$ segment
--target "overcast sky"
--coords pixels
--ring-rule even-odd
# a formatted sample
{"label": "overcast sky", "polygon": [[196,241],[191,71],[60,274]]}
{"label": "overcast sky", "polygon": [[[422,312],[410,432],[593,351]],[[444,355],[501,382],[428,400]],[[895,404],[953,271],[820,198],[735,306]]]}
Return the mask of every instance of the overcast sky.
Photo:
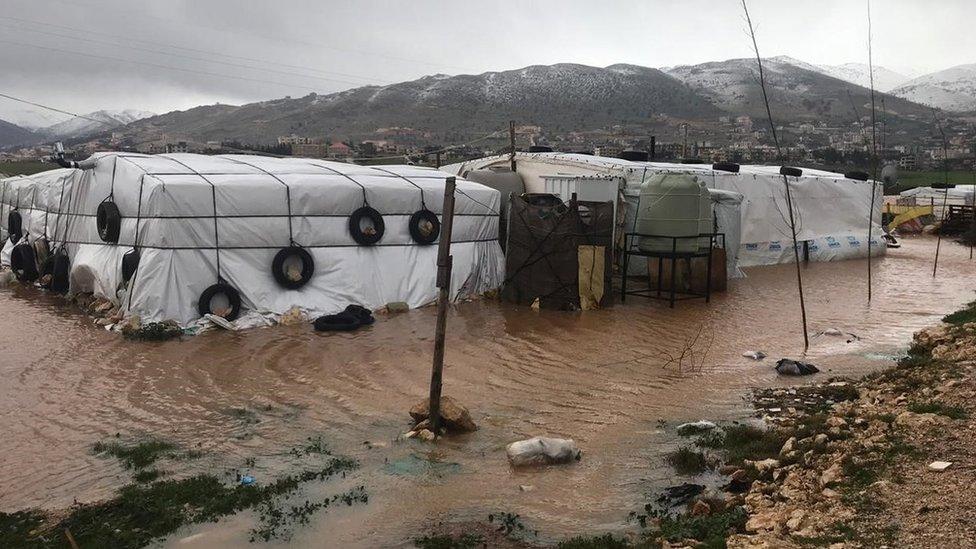
{"label": "overcast sky", "polygon": [[[235,104],[278,97],[331,92],[367,84],[385,84],[435,73],[476,73],[563,62],[605,66],[620,62],[660,67],[750,56],[740,0],[573,0],[543,1],[439,0],[365,1],[297,0],[278,1],[236,0],[0,0],[0,92],[80,113],[103,109],[140,109],[158,113],[218,102]],[[969,0],[872,0],[875,64],[914,75],[976,61],[976,2]],[[866,0],[748,0],[764,56],[787,55],[812,63],[867,62]],[[0,118],[16,122],[33,108],[0,97]]]}

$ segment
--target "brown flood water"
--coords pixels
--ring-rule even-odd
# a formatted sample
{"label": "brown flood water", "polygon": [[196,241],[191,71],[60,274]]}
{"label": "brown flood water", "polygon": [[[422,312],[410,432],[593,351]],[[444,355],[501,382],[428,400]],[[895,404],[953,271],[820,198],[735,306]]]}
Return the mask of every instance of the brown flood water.
{"label": "brown flood water", "polygon": [[[259,483],[287,471],[283,453],[309,436],[321,435],[336,452],[358,458],[363,466],[345,482],[366,485],[370,503],[316,514],[311,525],[297,528],[290,543],[297,546],[396,546],[404,544],[432,520],[485,519],[489,512],[517,512],[545,541],[575,533],[630,530],[625,518],[664,486],[684,481],[662,463],[662,455],[680,443],[658,421],[725,420],[745,418],[750,410],[742,398],[750,387],[786,384],[771,368],[778,357],[803,355],[793,265],[752,269],[709,305],[691,300],[670,311],[664,303],[635,298],[606,310],[585,313],[543,312],[490,302],[464,303],[451,310],[444,391],[469,406],[481,430],[431,447],[415,441],[393,442],[407,428],[407,409],[426,394],[432,348],[434,308],[379,319],[374,327],[353,334],[321,335],[306,326],[260,329],[240,333],[214,332],[177,342],[132,343],[105,332],[52,297],[26,289],[0,292],[0,510],[9,511],[31,506],[54,509],[107,497],[130,478],[115,462],[90,455],[91,443],[115,435],[155,435],[204,452],[204,458],[167,467],[177,475],[237,468],[251,456]],[[866,304],[865,261],[815,263],[803,267],[811,333],[834,327],[859,335],[860,342],[829,336],[815,337],[806,358],[830,375],[862,374],[882,366],[907,346],[911,334],[972,299],[972,266],[966,247],[943,242],[939,277],[931,278],[934,239],[909,239],[875,264],[874,302]],[[528,472],[510,471],[503,447],[514,440],[539,434],[574,438],[585,452],[578,465]],[[245,546],[254,517],[245,515],[182,530],[166,543],[178,547]],[[427,454],[458,465],[435,474],[392,474],[387,463]],[[710,347],[699,372],[665,367],[667,353],[676,353],[700,331],[699,348]],[[756,348],[771,356],[759,364],[739,355]],[[338,486],[328,482],[321,488],[334,493]],[[520,492],[519,484],[533,485],[533,491]]]}

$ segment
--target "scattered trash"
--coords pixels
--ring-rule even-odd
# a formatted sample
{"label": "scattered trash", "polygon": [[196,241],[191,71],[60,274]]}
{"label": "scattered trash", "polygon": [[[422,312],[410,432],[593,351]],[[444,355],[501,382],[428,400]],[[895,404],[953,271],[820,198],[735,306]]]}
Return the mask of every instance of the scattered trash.
{"label": "scattered trash", "polygon": [[952,465],[952,462],[942,461],[934,461],[927,466],[931,470],[940,472],[945,470]]}
{"label": "scattered trash", "polygon": [[284,326],[303,324],[306,320],[306,316],[300,307],[295,306],[290,309],[280,316],[279,323]]}
{"label": "scattered trash", "polygon": [[[175,320],[166,320],[161,322],[153,322],[144,324],[134,329],[128,324],[124,324],[122,328],[124,338],[151,341],[163,341],[183,335],[183,330]],[[110,328],[106,325],[106,329]]]}
{"label": "scattered trash", "polygon": [[682,484],[666,488],[656,501],[671,506],[675,506],[682,505],[686,503],[703,492],[706,486],[702,485],[687,483]]}
{"label": "scattered trash", "polygon": [[747,351],[743,353],[742,352],[742,356],[748,358],[759,361],[763,359],[768,356],[766,352],[760,351]]}
{"label": "scattered trash", "polygon": [[683,436],[696,434],[716,428],[716,424],[710,421],[704,420],[700,420],[696,422],[685,423],[678,425],[676,429],[678,434]]}
{"label": "scattered trash", "polygon": [[834,336],[840,336],[844,335],[844,332],[836,328],[829,328],[829,329],[822,331],[823,335]]}
{"label": "scattered trash", "polygon": [[771,413],[778,413],[782,411],[782,409],[778,407],[773,407],[775,408],[768,408],[767,411]]}
{"label": "scattered trash", "polygon": [[514,442],[508,445],[506,449],[508,459],[511,465],[516,467],[529,465],[560,464],[581,460],[581,452],[573,440],[543,437],[534,437],[530,439]]}
{"label": "scattered trash", "polygon": [[410,307],[406,302],[391,302],[386,305],[386,311],[389,313],[404,313],[409,311]]}
{"label": "scattered trash", "polygon": [[781,375],[798,376],[810,375],[819,372],[818,368],[812,364],[795,360],[783,358],[778,361],[775,367],[776,372]]}
{"label": "scattered trash", "polygon": [[532,485],[519,485],[519,487],[520,491],[525,492],[529,492],[534,490],[536,488]]}
{"label": "scattered trash", "polygon": [[387,473],[399,476],[415,476],[430,475],[440,477],[451,474],[457,473],[461,471],[461,465],[457,463],[441,461],[431,456],[426,456],[421,454],[413,453],[404,458],[386,463],[383,468]]}
{"label": "scattered trash", "polygon": [[317,318],[314,322],[314,328],[318,331],[350,331],[373,324],[375,320],[370,310],[362,306],[353,304],[348,306],[344,311],[336,314],[327,315]]}
{"label": "scattered trash", "polygon": [[371,310],[368,309],[359,305],[352,304],[347,307],[344,312],[356,318],[362,326],[372,325],[375,321]]}
{"label": "scattered trash", "polygon": [[240,477],[240,484],[244,486],[248,486],[253,485],[256,481],[254,477],[250,475],[244,475]]}
{"label": "scattered trash", "polygon": [[233,322],[228,320],[222,316],[217,315],[208,313],[204,315],[204,319],[205,318],[215,325],[224,329],[231,331],[237,331],[237,328]]}
{"label": "scattered trash", "polygon": [[[440,406],[441,426],[451,433],[461,433],[474,431],[478,428],[467,409],[449,396],[442,396]],[[429,418],[429,399],[423,399],[410,409],[409,413],[414,422],[414,430],[421,426],[423,422]]]}

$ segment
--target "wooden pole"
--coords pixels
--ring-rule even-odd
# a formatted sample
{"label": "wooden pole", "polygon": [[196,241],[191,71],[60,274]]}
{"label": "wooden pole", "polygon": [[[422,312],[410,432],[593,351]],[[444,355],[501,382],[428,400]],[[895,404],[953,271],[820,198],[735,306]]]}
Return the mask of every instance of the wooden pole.
{"label": "wooden pole", "polygon": [[442,387],[442,379],[448,304],[450,299],[450,285],[452,266],[452,258],[450,251],[455,199],[455,190],[456,182],[455,177],[448,177],[446,181],[442,212],[442,222],[438,252],[436,285],[439,289],[439,293],[435,335],[435,342],[429,396],[429,419],[435,438],[439,436],[440,422],[440,403]]}
{"label": "wooden pole", "polygon": [[512,172],[516,172],[515,147],[516,140],[515,133],[515,121],[512,119],[509,123],[510,151],[510,167]]}
{"label": "wooden pole", "polygon": [[872,298],[872,247],[873,213],[876,193],[879,161],[878,156],[876,122],[876,109],[873,73],[872,28],[870,0],[867,0],[869,73],[871,94],[872,154],[872,194],[870,202],[867,247],[867,299],[869,303]]}
{"label": "wooden pole", "polygon": [[940,226],[937,238],[937,247],[935,253],[933,272],[933,277],[935,277],[937,272],[938,262],[941,243],[941,238],[946,217],[946,211],[949,187],[948,161],[947,150],[947,139],[941,124],[936,115],[936,121],[938,129],[941,135],[943,147],[943,154],[944,188],[945,193],[943,202]]}
{"label": "wooden pole", "polygon": [[791,229],[795,260],[797,281],[803,330],[804,346],[804,351],[808,350],[809,346],[809,340],[807,326],[807,320],[805,306],[805,301],[803,297],[803,290],[799,254],[797,247],[797,241],[795,220],[793,210],[792,200],[788,177],[783,174],[784,183],[786,192],[787,206],[789,213],[789,218]]}

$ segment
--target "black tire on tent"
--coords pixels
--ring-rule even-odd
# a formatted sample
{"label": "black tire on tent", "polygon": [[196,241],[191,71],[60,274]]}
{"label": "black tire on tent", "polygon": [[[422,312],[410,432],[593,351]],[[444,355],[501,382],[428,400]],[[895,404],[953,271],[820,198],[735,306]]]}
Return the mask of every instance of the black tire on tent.
{"label": "black tire on tent", "polygon": [[35,256],[33,248],[30,244],[19,244],[12,249],[10,260],[11,269],[19,281],[26,282],[33,282],[38,278],[39,274],[37,268]]}
{"label": "black tire on tent", "polygon": [[229,321],[233,321],[239,316],[241,303],[241,298],[239,292],[228,284],[222,282],[218,282],[204,290],[198,301],[198,311],[201,316],[208,314],[215,314],[211,307],[212,300],[216,297],[222,295],[227,299],[230,306],[230,312],[222,317]]}
{"label": "black tire on tent", "polygon": [[119,238],[121,226],[121,216],[119,208],[114,202],[109,201],[105,201],[99,204],[96,213],[96,221],[98,233],[102,241],[112,243],[117,243]]}
{"label": "black tire on tent", "polygon": [[425,209],[421,209],[413,214],[410,219],[408,225],[410,234],[413,240],[419,244],[424,245],[429,245],[434,243],[437,239],[439,235],[441,227],[440,222],[435,214],[429,210]]}
{"label": "black tire on tent", "polygon": [[124,254],[123,253],[121,264],[121,274],[123,283],[126,284],[132,279],[139,265],[140,259],[141,259],[139,249],[134,248]]}
{"label": "black tire on tent", "polygon": [[[310,253],[302,247],[293,245],[288,247],[280,249],[276,254],[272,263],[272,273],[277,283],[281,286],[287,289],[298,289],[307,283],[312,277],[314,273],[314,261]],[[291,258],[298,259],[301,263],[301,270],[297,277],[286,271],[286,262]]]}
{"label": "black tire on tent", "polygon": [[10,241],[15,244],[22,238],[22,218],[19,211],[13,210],[8,215],[8,219],[7,228]]}
{"label": "black tire on tent", "polygon": [[736,163],[728,162],[717,162],[712,165],[712,169],[718,171],[724,171],[728,172],[737,173],[740,171],[740,165]]}
{"label": "black tire on tent", "polygon": [[[373,245],[380,241],[385,231],[385,227],[382,215],[378,211],[371,207],[367,206],[363,206],[352,213],[349,219],[349,230],[352,237],[358,244],[366,246]],[[370,220],[373,226],[371,232],[364,231],[361,225],[362,221],[367,219]]]}
{"label": "black tire on tent", "polygon": [[361,320],[356,316],[347,312],[342,312],[337,314],[327,315],[317,318],[313,323],[315,331],[352,331],[362,326]]}
{"label": "black tire on tent", "polygon": [[802,169],[798,168],[785,166],[781,166],[779,171],[781,175],[787,176],[798,177],[802,176]]}
{"label": "black tire on tent", "polygon": [[67,293],[69,289],[70,271],[70,260],[66,252],[62,251],[57,252],[53,255],[52,276],[50,286],[50,290],[61,295]]}
{"label": "black tire on tent", "polygon": [[852,171],[844,174],[845,178],[854,180],[863,181],[867,181],[869,178],[869,174],[865,172],[861,171]]}

